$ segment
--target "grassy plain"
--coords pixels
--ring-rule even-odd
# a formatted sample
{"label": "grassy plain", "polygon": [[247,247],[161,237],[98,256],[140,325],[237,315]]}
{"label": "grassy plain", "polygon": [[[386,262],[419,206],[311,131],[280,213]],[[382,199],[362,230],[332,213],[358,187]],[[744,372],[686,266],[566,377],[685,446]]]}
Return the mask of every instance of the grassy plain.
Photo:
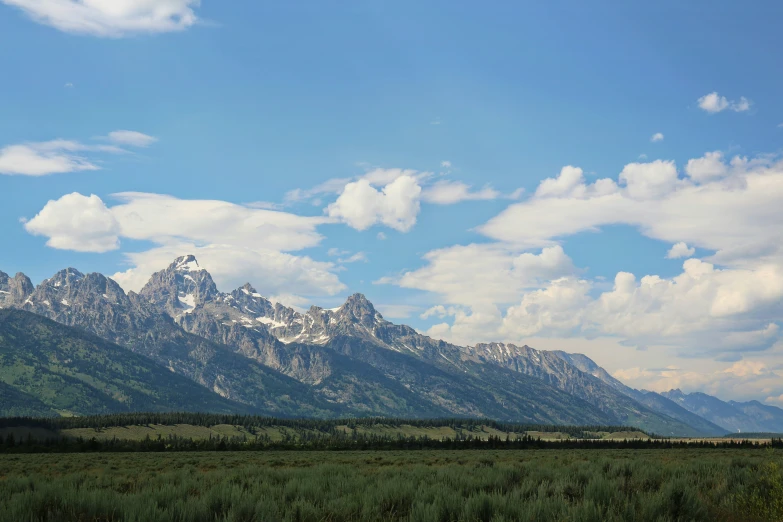
{"label": "grassy plain", "polygon": [[17,521],[360,521],[596,521],[719,521],[746,522],[783,520],[783,489],[778,454],[762,449],[678,449],[662,450],[515,450],[294,452],[19,454],[0,455],[0,520]]}

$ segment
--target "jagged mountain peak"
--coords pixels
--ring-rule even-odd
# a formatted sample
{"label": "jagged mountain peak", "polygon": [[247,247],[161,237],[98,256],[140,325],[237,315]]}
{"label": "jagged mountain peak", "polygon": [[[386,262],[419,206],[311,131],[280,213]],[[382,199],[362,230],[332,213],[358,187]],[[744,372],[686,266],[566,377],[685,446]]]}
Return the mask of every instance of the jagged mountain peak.
{"label": "jagged mountain peak", "polygon": [[23,303],[34,291],[34,287],[30,279],[24,274],[19,272],[12,278],[4,272],[0,271],[0,307],[8,305],[19,304]]}
{"label": "jagged mountain peak", "polygon": [[148,282],[141,290],[139,294],[174,317],[190,312],[195,308],[217,297],[219,293],[215,284],[209,272],[201,267],[193,254],[177,257],[166,269],[153,274]]}
{"label": "jagged mountain peak", "polygon": [[84,274],[75,268],[70,267],[59,271],[50,278],[40,283],[43,285],[47,285],[56,287],[67,286],[82,280],[85,276]]}
{"label": "jagged mountain peak", "polygon": [[204,270],[199,264],[195,256],[191,254],[183,256],[181,256],[175,259],[173,263],[168,268],[178,271],[189,272],[196,272]]}
{"label": "jagged mountain peak", "polygon": [[251,285],[252,284],[248,282],[236,290],[248,295],[258,298],[264,297]]}
{"label": "jagged mountain peak", "polygon": [[381,315],[376,310],[373,304],[361,293],[356,293],[350,296],[349,296],[345,303],[336,311],[339,314],[344,315],[347,313],[351,314],[358,319],[365,317],[370,317],[374,318]]}

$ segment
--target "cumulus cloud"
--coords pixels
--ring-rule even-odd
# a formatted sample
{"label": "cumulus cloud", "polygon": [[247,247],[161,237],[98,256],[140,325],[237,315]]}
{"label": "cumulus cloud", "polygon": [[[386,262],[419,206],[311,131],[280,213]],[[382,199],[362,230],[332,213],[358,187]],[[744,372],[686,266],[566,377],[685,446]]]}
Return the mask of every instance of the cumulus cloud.
{"label": "cumulus cloud", "polygon": [[664,140],[664,134],[659,132],[653,134],[650,139],[651,142],[659,142]]}
{"label": "cumulus cloud", "polygon": [[632,163],[625,166],[619,176],[620,183],[625,185],[627,195],[634,199],[645,199],[656,198],[668,193],[678,184],[678,174],[674,161],[667,161],[657,160],[649,163]]}
{"label": "cumulus cloud", "polygon": [[[518,199],[524,190],[519,189],[506,196],[489,186],[474,190],[471,186],[461,181],[441,179],[436,181],[432,172],[395,168],[374,168],[355,178],[333,178],[308,189],[295,189],[286,193],[283,204],[277,205],[264,202],[254,203],[258,207],[277,208],[309,200],[312,204],[320,204],[321,199],[336,194],[337,200],[326,207],[325,213],[342,221],[354,228],[364,230],[376,224],[382,224],[401,231],[408,231],[415,224],[421,202],[442,205],[454,204],[462,201],[477,200],[491,200],[499,198]],[[451,168],[451,161],[442,161],[441,167]]]}
{"label": "cumulus cloud", "polygon": [[332,263],[315,261],[306,256],[298,256],[288,253],[318,245],[322,239],[316,227],[331,221],[325,217],[308,217],[262,209],[255,209],[223,201],[207,200],[184,200],[165,195],[142,193],[122,193],[113,195],[121,203],[109,207],[98,197],[74,193],[50,202],[33,218],[24,225],[28,232],[48,237],[48,245],[54,248],[91,252],[103,252],[118,249],[123,238],[151,242],[157,246],[147,251],[125,254],[131,268],[116,275],[116,280],[128,290],[138,290],[153,272],[164,267],[179,255],[193,253],[210,269],[219,285],[231,288],[248,281],[255,282],[268,293],[291,293],[299,295],[331,295],[345,288],[335,273],[339,267]]}
{"label": "cumulus cloud", "polygon": [[698,106],[704,111],[712,114],[721,112],[728,109],[737,112],[743,112],[749,110],[752,102],[743,96],[738,101],[731,101],[715,92],[712,92],[697,99]]}
{"label": "cumulus cloud", "polygon": [[689,246],[684,242],[678,242],[669,250],[666,257],[669,259],[674,259],[692,257],[695,253],[695,248]]}
{"label": "cumulus cloud", "polygon": [[[705,169],[694,169],[694,163],[689,162],[691,173],[698,174],[696,179],[679,177],[674,162],[633,163],[624,167],[619,177],[620,185],[615,184],[611,179],[599,180],[589,185],[571,171],[558,190],[543,190],[553,184],[549,180],[542,181],[534,197],[512,205],[479,228],[480,232],[496,240],[521,245],[541,245],[560,238],[614,224],[635,226],[646,236],[673,244],[681,241],[714,252],[713,260],[722,263],[753,263],[763,257],[780,256],[783,236],[783,213],[779,203],[783,197],[783,163],[734,158],[728,166],[724,164],[725,176],[705,175]],[[599,184],[606,189],[597,191]]]}
{"label": "cumulus cloud", "polygon": [[580,329],[584,318],[584,308],[591,302],[588,293],[591,285],[586,281],[567,277],[554,280],[545,288],[526,293],[520,303],[509,308],[503,318],[500,330],[501,335],[505,338],[519,338],[549,331],[565,333]]}
{"label": "cumulus cloud", "polygon": [[411,229],[416,222],[420,207],[421,187],[415,177],[405,174],[398,177],[380,189],[373,188],[371,180],[363,179],[347,184],[336,201],[328,206],[326,210],[328,215],[341,221],[358,230],[365,230],[376,224],[382,224],[394,229],[405,232]]}
{"label": "cumulus cloud", "polygon": [[199,5],[199,0],[0,0],[7,5],[17,7],[38,23],[48,25],[69,33],[85,34],[102,37],[118,37],[141,33],[159,33],[184,30],[196,23],[198,19],[193,9]]}
{"label": "cumulus cloud", "polygon": [[[101,153],[119,154],[129,152],[117,145],[142,146],[146,146],[155,141],[155,138],[133,131],[116,131],[101,139],[108,139],[116,144],[109,145],[87,144],[73,140],[58,139],[44,142],[33,142],[11,145],[0,148],[0,174],[12,175],[41,176],[60,173],[101,170],[94,157]],[[124,142],[111,137],[116,134],[120,139],[125,138]],[[141,145],[143,139],[148,141]]]}
{"label": "cumulus cloud", "polygon": [[728,166],[724,162],[723,154],[718,150],[713,152],[707,152],[703,157],[690,159],[686,164],[685,171],[690,178],[695,181],[700,183],[724,177],[728,174],[729,170]]}
{"label": "cumulus cloud", "polygon": [[525,289],[537,287],[552,279],[574,273],[576,269],[571,260],[559,245],[543,248],[538,254],[527,252],[520,253],[502,244],[473,244],[465,246],[457,246],[431,251],[425,255],[427,265],[417,270],[403,273],[400,277],[382,281],[391,282],[403,287],[425,290],[438,294],[445,303],[475,306],[481,304],[512,303]]}
{"label": "cumulus cloud", "polygon": [[[766,353],[782,338],[778,325],[783,299],[783,196],[783,164],[768,157],[724,159],[721,153],[710,153],[687,163],[683,174],[672,161],[627,164],[615,180],[608,178],[587,182],[581,168],[565,166],[557,177],[544,179],[530,198],[510,206],[478,230],[496,242],[481,245],[453,246],[425,253],[423,267],[382,281],[430,292],[437,296],[436,306],[425,312],[425,319],[443,318],[427,332],[465,345],[490,339],[523,342],[530,337],[617,338],[630,346],[654,348],[653,353],[667,353],[672,359],[712,357],[735,360],[744,353]],[[586,278],[569,260],[557,241],[582,232],[599,230],[608,225],[634,226],[642,235],[674,245],[667,257],[685,258],[681,273],[671,277],[618,272],[609,288],[603,280]],[[523,255],[542,257],[547,248],[551,259],[568,259],[568,263],[538,263],[539,277],[521,279],[508,260]],[[703,259],[692,258],[698,248],[713,253]],[[558,267],[548,272],[540,269],[547,266]]]}
{"label": "cumulus cloud", "polygon": [[50,200],[36,216],[25,223],[24,227],[31,234],[48,237],[47,245],[53,248],[71,250],[82,252],[105,252],[119,248],[120,224],[97,195],[84,196],[78,193],[73,193],[64,196],[57,200]]}

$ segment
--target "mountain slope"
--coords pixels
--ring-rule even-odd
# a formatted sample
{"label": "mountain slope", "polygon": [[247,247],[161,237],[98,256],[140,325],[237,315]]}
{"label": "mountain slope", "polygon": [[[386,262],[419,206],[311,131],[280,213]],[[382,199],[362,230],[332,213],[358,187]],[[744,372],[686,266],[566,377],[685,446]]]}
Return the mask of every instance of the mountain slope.
{"label": "mountain slope", "polygon": [[703,432],[680,420],[655,410],[591,374],[570,363],[559,353],[536,350],[527,346],[520,347],[512,344],[489,343],[476,345],[473,349],[482,361],[498,364],[515,371],[536,377],[568,393],[581,398],[605,412],[610,412],[616,416],[622,424],[640,427],[648,431],[667,436],[701,436]]}
{"label": "mountain slope", "polygon": [[764,427],[766,432],[783,433],[783,409],[773,406],[763,404],[757,401],[740,402],[732,401],[728,401],[728,404],[743,412],[744,414],[758,422],[762,426]]}
{"label": "mountain slope", "polygon": [[107,340],[149,358],[173,372],[183,375],[225,398],[251,406],[259,411],[277,415],[318,416],[337,416],[349,413],[340,405],[331,404],[317,396],[309,387],[267,367],[235,353],[226,347],[184,331],[168,316],[133,292],[126,294],[116,282],[96,273],[85,275],[70,267],[44,281],[22,302],[14,301],[13,306],[44,316],[63,324],[79,327]]}
{"label": "mountain slope", "polygon": [[[340,401],[366,413],[426,416],[436,413],[440,415],[466,415],[540,422],[599,423],[618,423],[617,417],[608,412],[602,412],[535,379],[513,376],[499,368],[481,367],[468,371],[461,349],[420,335],[408,327],[394,325],[385,320],[360,293],[350,297],[342,307],[330,311],[313,306],[305,315],[269,301],[248,284],[228,294],[218,293],[209,275],[192,256],[183,256],[153,276],[139,294],[162,311],[167,313],[186,331],[234,348],[237,352],[308,384],[328,399]],[[510,381],[507,386],[498,387],[498,381]],[[568,409],[575,402],[579,408]],[[302,339],[314,344],[302,344]]]}
{"label": "mountain slope", "polygon": [[570,354],[563,351],[554,351],[553,353],[578,369],[593,376],[619,392],[631,398],[655,412],[672,418],[694,429],[697,434],[702,435],[717,436],[724,435],[727,430],[690,411],[673,401],[657,393],[637,390],[629,387],[613,377],[590,358],[582,354]]}
{"label": "mountain slope", "polygon": [[[0,381],[18,393],[16,401],[32,398],[27,414],[42,414],[42,406],[63,415],[83,415],[135,411],[195,411],[252,413],[254,409],[225,399],[183,377],[166,370],[148,359],[80,330],[59,324],[37,315],[19,310],[0,310]],[[2,410],[6,410],[5,399]]]}
{"label": "mountain slope", "polygon": [[0,417],[47,417],[58,416],[57,412],[34,396],[25,393],[15,388],[10,385],[0,381]]}

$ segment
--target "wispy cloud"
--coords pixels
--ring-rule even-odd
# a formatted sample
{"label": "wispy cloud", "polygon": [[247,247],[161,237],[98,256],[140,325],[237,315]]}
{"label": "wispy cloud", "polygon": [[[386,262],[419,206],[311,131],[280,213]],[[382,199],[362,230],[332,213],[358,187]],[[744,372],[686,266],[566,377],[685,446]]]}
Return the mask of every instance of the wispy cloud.
{"label": "wispy cloud", "polygon": [[124,130],[117,130],[109,133],[107,137],[109,141],[117,144],[138,147],[147,147],[157,141],[157,138],[136,131]]}
{"label": "wispy cloud", "polygon": [[650,141],[652,142],[659,142],[664,140],[664,134],[659,132],[656,133],[651,136]]}
{"label": "wispy cloud", "polygon": [[133,131],[115,131],[106,136],[97,139],[110,141],[115,144],[101,145],[87,144],[73,140],[56,139],[44,142],[32,142],[10,145],[0,148],[0,174],[11,175],[40,176],[81,171],[93,171],[101,168],[91,156],[101,153],[121,154],[129,152],[117,145],[146,146],[155,141],[155,138]]}

